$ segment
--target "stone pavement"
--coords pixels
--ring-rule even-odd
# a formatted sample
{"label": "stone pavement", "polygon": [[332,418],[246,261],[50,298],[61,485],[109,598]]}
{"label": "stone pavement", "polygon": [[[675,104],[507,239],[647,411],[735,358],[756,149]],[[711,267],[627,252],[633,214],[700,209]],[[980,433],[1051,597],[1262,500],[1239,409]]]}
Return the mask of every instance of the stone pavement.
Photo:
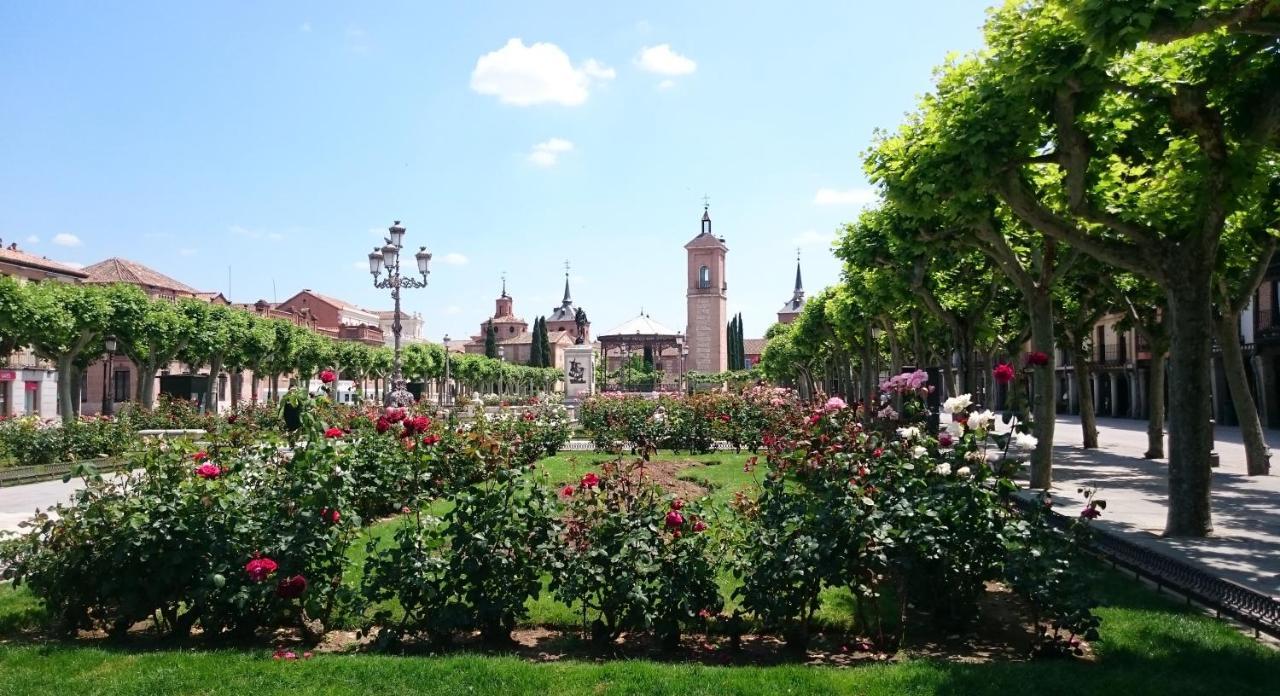
{"label": "stone pavement", "polygon": [[37,508],[43,509],[60,502],[68,501],[75,491],[83,487],[83,480],[74,479],[64,484],[60,479],[51,481],[0,488],[0,536],[5,531],[20,531],[19,523],[29,518]]}
{"label": "stone pavement", "polygon": [[[1083,497],[1076,492],[1079,487],[1098,488],[1097,498],[1107,500],[1107,507],[1098,523],[1101,528],[1118,533],[1129,540],[1196,564],[1214,574],[1275,598],[1280,598],[1280,474],[1280,456],[1273,456],[1273,476],[1246,476],[1244,449],[1238,428],[1219,427],[1215,433],[1221,465],[1214,470],[1212,484],[1213,536],[1203,539],[1162,538],[1167,508],[1167,460],[1146,460],[1141,457],[1146,448],[1146,422],[1126,419],[1098,419],[1100,450],[1083,450],[1080,446],[1080,425],[1077,417],[1059,418],[1055,434],[1054,488],[1055,509],[1064,514],[1076,514],[1083,506]],[[1267,442],[1280,452],[1280,431],[1267,431]]]}

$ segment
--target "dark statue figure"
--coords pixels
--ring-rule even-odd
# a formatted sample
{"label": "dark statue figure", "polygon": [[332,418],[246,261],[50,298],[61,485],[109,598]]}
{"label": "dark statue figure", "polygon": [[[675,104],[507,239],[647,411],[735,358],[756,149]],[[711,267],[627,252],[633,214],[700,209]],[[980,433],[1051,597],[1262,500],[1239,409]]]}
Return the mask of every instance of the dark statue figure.
{"label": "dark statue figure", "polygon": [[575,344],[580,345],[585,344],[585,336],[588,320],[586,312],[580,307],[576,309],[574,320],[577,330],[577,336]]}

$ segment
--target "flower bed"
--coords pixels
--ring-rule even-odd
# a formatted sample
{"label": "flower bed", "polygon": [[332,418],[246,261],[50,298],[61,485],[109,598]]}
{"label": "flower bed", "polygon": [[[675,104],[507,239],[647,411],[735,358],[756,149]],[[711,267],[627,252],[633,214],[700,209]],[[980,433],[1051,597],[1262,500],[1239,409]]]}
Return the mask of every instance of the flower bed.
{"label": "flower bed", "polygon": [[[315,639],[344,611],[384,646],[415,639],[441,643],[476,630],[489,642],[503,642],[543,591],[545,577],[556,600],[579,609],[592,638],[602,645],[647,630],[672,649],[686,632],[719,633],[735,643],[747,630],[779,634],[796,652],[806,649],[823,599],[834,589],[853,599],[858,630],[869,644],[889,651],[902,644],[910,612],[922,614],[942,633],[958,632],[975,621],[990,582],[1002,581],[1024,597],[1039,628],[1039,652],[1078,655],[1097,632],[1088,579],[1078,561],[1103,501],[1091,501],[1068,534],[1057,533],[1039,515],[1017,516],[1008,501],[1010,461],[988,461],[1008,443],[991,435],[994,416],[960,400],[947,402],[955,423],[938,437],[921,429],[927,385],[917,379],[885,384],[886,396],[874,414],[834,399],[814,409],[785,401],[753,416],[751,397],[707,395],[667,404],[714,427],[758,417],[761,455],[746,463],[760,483],[754,491],[738,493],[730,510],[664,493],[645,475],[646,461],[608,463],[555,491],[530,467],[564,432],[557,417],[536,412],[448,424],[408,410],[340,411],[319,403],[303,412],[291,457],[270,438],[248,447],[220,439],[205,453],[176,443],[148,449],[129,484],[96,481],[55,520],[44,516],[28,535],[4,545],[5,576],[27,585],[51,608],[64,629],[94,627],[119,632],[146,618],[162,633],[242,634],[266,628],[294,627]],[[363,521],[398,510],[405,514],[390,539],[371,541],[356,575],[345,551]],[[718,579],[730,572],[736,579],[727,605]],[[440,520],[426,513],[434,500],[448,510]],[[883,409],[894,400],[906,416]],[[744,447],[752,433],[742,426]]]}

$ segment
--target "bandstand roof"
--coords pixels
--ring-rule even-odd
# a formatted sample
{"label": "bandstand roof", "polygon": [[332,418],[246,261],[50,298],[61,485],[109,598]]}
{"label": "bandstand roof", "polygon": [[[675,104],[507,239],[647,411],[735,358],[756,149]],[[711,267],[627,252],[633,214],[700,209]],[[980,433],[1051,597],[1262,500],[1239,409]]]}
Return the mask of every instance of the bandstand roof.
{"label": "bandstand roof", "polygon": [[646,336],[670,338],[674,339],[679,334],[654,320],[646,314],[642,313],[597,338],[602,341],[613,338],[642,337]]}

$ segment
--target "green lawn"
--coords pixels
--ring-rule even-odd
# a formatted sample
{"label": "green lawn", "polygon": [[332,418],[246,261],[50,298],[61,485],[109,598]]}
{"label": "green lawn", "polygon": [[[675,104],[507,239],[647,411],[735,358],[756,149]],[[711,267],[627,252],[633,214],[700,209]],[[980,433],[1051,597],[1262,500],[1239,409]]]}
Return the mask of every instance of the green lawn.
{"label": "green lawn", "polygon": [[[1104,633],[1092,662],[1057,660],[973,664],[917,659],[844,668],[789,665],[762,667],[724,667],[643,660],[535,662],[497,655],[458,654],[442,656],[323,655],[297,663],[272,661],[269,647],[215,650],[195,648],[161,650],[83,643],[40,643],[21,634],[39,625],[42,610],[28,593],[0,585],[0,695],[71,693],[124,694],[198,693],[203,694],[509,693],[674,694],[845,693],[868,694],[1102,694],[1280,694],[1280,653],[1258,644],[1232,628],[1159,595],[1112,571],[1103,571],[1098,584]],[[662,454],[657,459],[689,459],[697,461],[679,475],[707,485],[715,502],[724,504],[735,490],[751,485],[752,475],[742,471],[747,455],[717,454],[693,457]],[[585,452],[549,458],[541,464],[554,485],[575,480],[605,458]],[[574,627],[580,616],[546,594],[531,604],[531,624]],[[830,593],[820,623],[838,629],[850,619],[847,602]],[[369,527],[364,537],[388,537],[396,519]],[[352,549],[353,561],[363,556],[363,539]],[[721,581],[726,595],[733,585],[728,574]]]}

